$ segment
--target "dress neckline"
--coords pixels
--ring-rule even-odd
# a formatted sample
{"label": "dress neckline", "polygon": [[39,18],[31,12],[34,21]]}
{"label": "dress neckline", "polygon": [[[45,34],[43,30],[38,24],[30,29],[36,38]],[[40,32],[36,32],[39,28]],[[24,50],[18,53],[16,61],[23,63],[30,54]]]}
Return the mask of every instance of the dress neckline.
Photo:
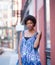
{"label": "dress neckline", "polygon": [[35,33],[31,36],[30,37],[28,36],[23,36],[25,37],[29,37],[30,38],[36,35],[37,32]]}
{"label": "dress neckline", "polygon": [[23,37],[27,40],[32,37]]}
{"label": "dress neckline", "polygon": [[37,33],[38,32],[34,33],[31,37],[27,37],[30,38],[26,40],[25,37],[26,36],[23,36],[26,41],[34,37]]}

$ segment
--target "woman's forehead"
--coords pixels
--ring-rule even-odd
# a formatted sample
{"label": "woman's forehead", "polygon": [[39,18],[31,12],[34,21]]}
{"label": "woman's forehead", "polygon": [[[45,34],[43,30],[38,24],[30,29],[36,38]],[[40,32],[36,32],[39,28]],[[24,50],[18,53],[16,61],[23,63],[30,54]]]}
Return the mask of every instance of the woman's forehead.
{"label": "woman's forehead", "polygon": [[25,23],[33,23],[33,21],[31,20],[29,20]]}

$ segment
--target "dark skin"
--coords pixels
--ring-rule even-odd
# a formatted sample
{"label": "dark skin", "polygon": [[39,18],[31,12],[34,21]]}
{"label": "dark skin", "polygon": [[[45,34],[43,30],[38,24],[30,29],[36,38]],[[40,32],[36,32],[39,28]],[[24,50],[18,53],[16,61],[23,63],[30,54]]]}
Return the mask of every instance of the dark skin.
{"label": "dark skin", "polygon": [[[34,28],[34,23],[30,20],[28,20],[26,24],[26,27],[29,29],[25,31],[24,34],[25,37],[32,37],[36,32]],[[41,34],[43,33],[39,32],[36,39],[34,43],[34,48],[37,48],[40,43],[41,38]],[[20,38],[18,50],[19,54],[19,64],[22,65],[21,60],[20,47],[20,45],[22,37],[22,31],[20,34]]]}

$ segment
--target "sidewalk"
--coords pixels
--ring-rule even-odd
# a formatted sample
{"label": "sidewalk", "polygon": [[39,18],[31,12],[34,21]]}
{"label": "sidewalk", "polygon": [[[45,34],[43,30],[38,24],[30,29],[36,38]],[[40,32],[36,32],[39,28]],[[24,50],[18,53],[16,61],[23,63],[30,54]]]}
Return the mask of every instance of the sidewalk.
{"label": "sidewalk", "polygon": [[4,52],[1,56],[0,54],[0,65],[16,65],[18,58],[18,54],[14,51],[9,50],[8,52],[7,50],[5,51]]}

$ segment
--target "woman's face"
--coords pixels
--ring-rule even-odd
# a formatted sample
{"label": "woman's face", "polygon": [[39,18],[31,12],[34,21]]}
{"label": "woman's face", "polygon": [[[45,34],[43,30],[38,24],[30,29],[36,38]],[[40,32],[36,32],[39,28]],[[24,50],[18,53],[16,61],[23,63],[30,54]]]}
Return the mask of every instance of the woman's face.
{"label": "woman's face", "polygon": [[29,30],[33,29],[34,25],[32,21],[30,20],[29,19],[26,23],[26,25]]}

